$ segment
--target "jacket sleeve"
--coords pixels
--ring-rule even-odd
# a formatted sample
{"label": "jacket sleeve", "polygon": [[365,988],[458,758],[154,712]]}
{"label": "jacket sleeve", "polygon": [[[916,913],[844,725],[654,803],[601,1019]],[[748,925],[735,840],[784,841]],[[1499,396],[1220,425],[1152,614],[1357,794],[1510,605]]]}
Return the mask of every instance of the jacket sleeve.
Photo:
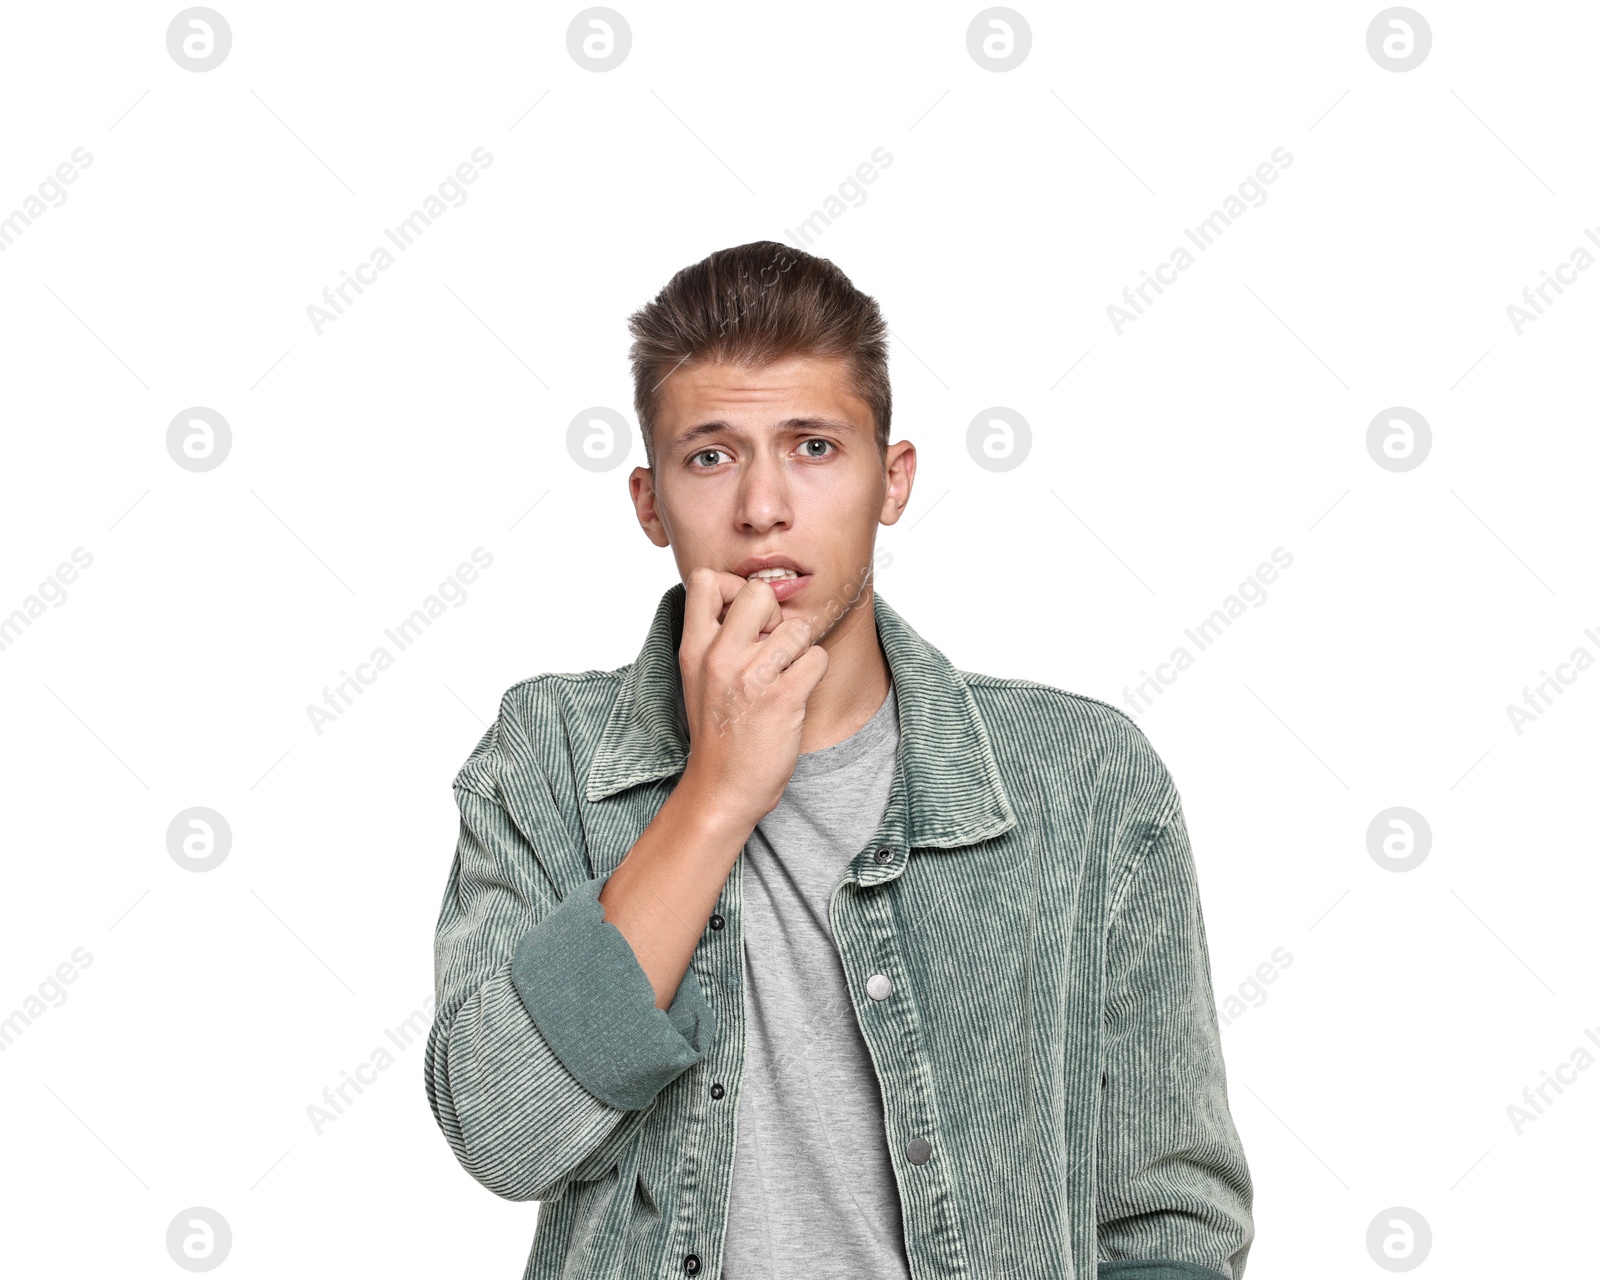
{"label": "jacket sleeve", "polygon": [[1129,873],[1111,918],[1107,955],[1102,1099],[1097,1150],[1098,1271],[1103,1280],[1241,1280],[1254,1233],[1251,1177],[1229,1109],[1198,884],[1184,819],[1176,791],[1170,791],[1165,813]]}
{"label": "jacket sleeve", "polygon": [[[661,1089],[704,1056],[715,1033],[715,1021],[690,965],[668,1010],[657,1009],[653,988],[625,937],[603,917],[598,895],[605,879],[586,878],[588,863],[581,851],[536,850],[503,801],[458,781],[455,788],[461,830],[437,925],[435,945],[436,1009],[425,1052],[425,1082],[430,1108],[460,1164],[488,1189],[511,1201],[552,1200],[571,1182],[595,1180],[608,1172],[651,1113]],[[527,785],[526,767],[506,771],[494,789]],[[548,866],[568,882],[566,893],[559,890]]]}

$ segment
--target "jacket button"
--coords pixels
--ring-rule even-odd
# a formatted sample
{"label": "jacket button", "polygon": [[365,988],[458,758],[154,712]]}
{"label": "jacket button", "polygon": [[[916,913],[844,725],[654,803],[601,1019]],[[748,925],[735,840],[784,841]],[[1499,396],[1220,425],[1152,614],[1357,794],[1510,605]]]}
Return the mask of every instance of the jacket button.
{"label": "jacket button", "polygon": [[881,1001],[887,998],[893,989],[892,981],[885,974],[874,974],[867,980],[866,989],[868,994],[873,1000]]}
{"label": "jacket button", "polygon": [[927,1162],[931,1154],[931,1145],[927,1139],[919,1136],[909,1141],[906,1151],[907,1157],[914,1165],[921,1165]]}
{"label": "jacket button", "polygon": [[714,930],[721,930],[725,924],[724,918],[719,914],[712,914],[709,919],[710,927]]}
{"label": "jacket button", "polygon": [[710,1088],[710,1092],[713,1099],[721,1099],[725,1094],[725,1089],[721,1083],[713,1083]]}
{"label": "jacket button", "polygon": [[894,857],[894,850],[888,847],[881,847],[876,851],[875,856],[876,861],[881,864],[891,862]]}
{"label": "jacket button", "polygon": [[697,1255],[689,1254],[684,1259],[683,1266],[686,1273],[692,1276],[698,1274],[701,1268],[701,1262]]}

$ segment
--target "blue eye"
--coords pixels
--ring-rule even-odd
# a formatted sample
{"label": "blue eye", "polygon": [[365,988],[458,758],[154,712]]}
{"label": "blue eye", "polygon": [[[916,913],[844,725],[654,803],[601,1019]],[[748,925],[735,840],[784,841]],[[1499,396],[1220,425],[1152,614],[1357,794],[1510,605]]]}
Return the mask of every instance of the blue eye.
{"label": "blue eye", "polygon": [[[832,442],[822,438],[814,438],[804,442],[803,446],[811,444],[821,444],[829,446],[829,449],[833,447]],[[807,456],[815,457],[827,455],[823,454],[811,453]]]}
{"label": "blue eye", "polygon": [[692,458],[701,459],[709,455],[722,453],[720,449],[707,449],[698,452]]}

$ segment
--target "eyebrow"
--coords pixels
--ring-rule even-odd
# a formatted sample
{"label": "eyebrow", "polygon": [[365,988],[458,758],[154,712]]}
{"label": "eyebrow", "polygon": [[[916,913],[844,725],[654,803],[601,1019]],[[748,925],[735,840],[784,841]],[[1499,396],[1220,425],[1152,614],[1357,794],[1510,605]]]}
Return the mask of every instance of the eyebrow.
{"label": "eyebrow", "polygon": [[[856,434],[856,427],[847,421],[811,416],[786,418],[773,426],[774,433],[802,431],[830,431],[842,434]],[[738,434],[740,429],[725,421],[718,419],[689,428],[671,440],[669,448],[676,450],[706,436],[724,432]]]}

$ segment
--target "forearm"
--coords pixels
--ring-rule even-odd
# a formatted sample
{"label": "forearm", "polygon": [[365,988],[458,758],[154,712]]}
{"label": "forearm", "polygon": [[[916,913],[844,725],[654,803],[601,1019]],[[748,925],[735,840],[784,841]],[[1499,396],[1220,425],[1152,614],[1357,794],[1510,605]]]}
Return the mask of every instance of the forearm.
{"label": "forearm", "polygon": [[657,1008],[667,1010],[679,987],[695,949],[754,822],[708,800],[690,768],[600,891],[599,900],[606,921],[615,926],[628,942],[654,990]]}
{"label": "forearm", "polygon": [[458,786],[455,793],[462,819],[457,850],[441,906],[435,949],[437,1008],[426,1051],[426,1084],[432,1112],[459,1160],[481,1183],[508,1199],[552,1199],[569,1182],[600,1177],[638,1127],[661,1089],[703,1057],[715,1034],[715,1018],[688,968],[671,1004],[662,1010],[622,934],[604,921],[597,895],[603,881],[584,877],[582,853],[551,839],[547,856],[560,875],[553,880],[525,833],[552,831],[553,823],[525,812],[520,825],[495,798]]}

